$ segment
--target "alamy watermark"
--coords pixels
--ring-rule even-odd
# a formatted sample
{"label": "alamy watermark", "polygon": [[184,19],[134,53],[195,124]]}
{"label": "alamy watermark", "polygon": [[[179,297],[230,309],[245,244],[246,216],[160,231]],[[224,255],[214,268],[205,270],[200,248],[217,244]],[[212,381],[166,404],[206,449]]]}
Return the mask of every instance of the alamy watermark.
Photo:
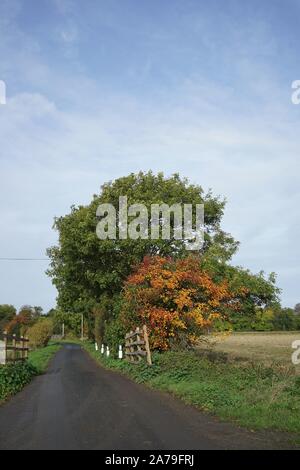
{"label": "alamy watermark", "polygon": [[128,239],[135,240],[145,240],[149,239],[154,240],[181,240],[185,243],[187,250],[200,250],[204,242],[204,204],[188,204],[176,203],[171,206],[165,203],[159,204],[151,204],[150,213],[145,205],[141,203],[132,204],[128,208],[128,200],[126,195],[119,197],[119,206],[118,211],[112,203],[99,204],[96,214],[99,219],[96,230],[98,238],[102,240],[124,240]]}
{"label": "alamy watermark", "polygon": [[295,350],[292,355],[292,363],[295,365],[300,365],[300,340],[294,340],[292,344],[292,349],[294,349]]}
{"label": "alamy watermark", "polygon": [[300,104],[300,80],[296,80],[292,82],[292,86],[290,87],[295,91],[293,91],[291,96],[291,100],[293,104],[298,105]]}
{"label": "alamy watermark", "polygon": [[6,85],[4,81],[2,80],[0,80],[0,105],[5,105],[6,103]]}

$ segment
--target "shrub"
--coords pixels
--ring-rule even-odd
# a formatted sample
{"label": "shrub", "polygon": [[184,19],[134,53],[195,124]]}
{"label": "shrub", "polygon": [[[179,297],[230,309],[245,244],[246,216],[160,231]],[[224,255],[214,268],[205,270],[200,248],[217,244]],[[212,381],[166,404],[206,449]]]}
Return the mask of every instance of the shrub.
{"label": "shrub", "polygon": [[94,335],[95,341],[99,344],[103,343],[104,339],[105,331],[105,327],[107,320],[111,315],[113,307],[113,303],[111,297],[110,299],[105,293],[101,298],[100,302],[95,305],[92,310],[94,317]]}
{"label": "shrub", "polygon": [[34,366],[27,362],[19,362],[17,363],[9,364],[4,366],[0,366],[0,401],[4,400],[20,391],[24,386],[30,382],[33,377],[38,373]]}
{"label": "shrub", "polygon": [[48,343],[53,333],[53,322],[49,319],[43,319],[34,324],[28,331],[29,343],[30,347],[34,349],[40,347],[45,347]]}
{"label": "shrub", "polygon": [[119,345],[124,345],[125,341],[125,337],[126,331],[120,319],[120,312],[122,308],[123,302],[122,296],[116,294],[113,298],[113,304],[111,310],[107,316],[107,320],[105,321],[104,330],[103,342],[110,347],[111,357],[117,357],[118,353]]}
{"label": "shrub", "polygon": [[239,299],[247,290],[242,288],[237,292],[231,292],[226,281],[215,282],[207,272],[203,270],[200,258],[195,256],[177,260],[155,256],[146,257],[133,274],[129,276],[125,284],[123,298],[124,300],[120,315],[120,319],[125,329],[129,330],[146,323],[150,334],[150,340],[152,348],[160,350],[166,350],[177,344],[187,347],[195,341],[199,335],[204,333],[211,329],[217,320],[226,319],[229,312],[239,310]]}
{"label": "shrub", "polygon": [[112,356],[115,357],[117,356],[119,345],[124,345],[126,331],[123,326],[119,321],[118,319],[114,319],[106,324],[104,340],[105,344],[109,345]]}

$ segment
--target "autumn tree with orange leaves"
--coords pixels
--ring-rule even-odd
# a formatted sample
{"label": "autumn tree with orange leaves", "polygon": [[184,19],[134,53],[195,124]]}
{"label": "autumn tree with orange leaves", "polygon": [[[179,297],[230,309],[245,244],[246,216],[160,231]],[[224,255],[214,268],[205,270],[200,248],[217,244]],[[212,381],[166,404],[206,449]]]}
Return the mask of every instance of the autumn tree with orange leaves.
{"label": "autumn tree with orange leaves", "polygon": [[174,344],[192,345],[199,336],[213,327],[215,321],[226,317],[230,311],[239,310],[239,303],[238,298],[244,294],[244,289],[237,292],[231,292],[226,281],[218,283],[214,282],[208,273],[202,269],[200,256],[190,256],[184,259],[177,260],[155,256],[153,257],[145,257],[143,261],[127,279],[123,293],[124,301],[120,315],[120,319],[125,329],[129,330],[143,324],[148,326],[152,348],[160,350],[167,350]]}
{"label": "autumn tree with orange leaves", "polygon": [[32,324],[34,323],[34,318],[33,311],[32,307],[28,306],[23,306],[20,310],[18,314],[14,316],[12,320],[6,325],[5,330],[10,334],[24,335]]}

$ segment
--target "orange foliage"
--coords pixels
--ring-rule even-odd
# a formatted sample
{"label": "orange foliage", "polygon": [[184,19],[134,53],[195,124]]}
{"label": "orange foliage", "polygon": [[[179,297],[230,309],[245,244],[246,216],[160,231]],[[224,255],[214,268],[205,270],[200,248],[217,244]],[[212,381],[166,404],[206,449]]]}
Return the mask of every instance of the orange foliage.
{"label": "orange foliage", "polygon": [[5,329],[10,334],[25,334],[28,328],[31,326],[32,322],[32,314],[30,310],[24,309],[19,312],[19,314],[14,317],[8,324]]}
{"label": "orange foliage", "polygon": [[[169,349],[172,341],[178,342],[184,338],[185,342],[191,344],[199,335],[213,327],[215,321],[226,316],[228,309],[238,309],[239,305],[236,299],[237,293],[230,292],[228,285],[225,281],[217,284],[201,267],[201,261],[199,257],[193,256],[176,261],[171,258],[153,257],[145,257],[143,261],[126,281],[123,293],[124,302],[121,314],[121,321],[128,330],[144,323],[148,326],[152,348],[163,350]],[[240,291],[238,295],[244,295]]]}

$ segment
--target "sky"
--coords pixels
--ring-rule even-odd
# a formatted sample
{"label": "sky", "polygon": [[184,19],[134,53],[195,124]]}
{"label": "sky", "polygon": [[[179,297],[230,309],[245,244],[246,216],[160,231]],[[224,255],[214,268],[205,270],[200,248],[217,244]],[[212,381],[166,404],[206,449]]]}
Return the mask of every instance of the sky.
{"label": "sky", "polygon": [[[300,107],[291,102],[291,83],[300,78],[300,0],[237,0],[148,0],[0,0],[0,79],[6,83],[6,105],[0,105],[0,258],[45,258],[46,248],[57,243],[57,234],[52,228],[54,217],[68,213],[72,204],[87,204],[104,182],[141,170],[163,171],[168,176],[175,172],[228,199],[222,227],[242,243],[232,263],[250,268],[254,272],[276,272],[284,306],[293,306],[300,301],[299,283],[300,271],[299,175],[300,163]],[[48,261],[0,261],[0,303],[41,305],[46,311],[55,306],[56,292],[45,272]]]}

